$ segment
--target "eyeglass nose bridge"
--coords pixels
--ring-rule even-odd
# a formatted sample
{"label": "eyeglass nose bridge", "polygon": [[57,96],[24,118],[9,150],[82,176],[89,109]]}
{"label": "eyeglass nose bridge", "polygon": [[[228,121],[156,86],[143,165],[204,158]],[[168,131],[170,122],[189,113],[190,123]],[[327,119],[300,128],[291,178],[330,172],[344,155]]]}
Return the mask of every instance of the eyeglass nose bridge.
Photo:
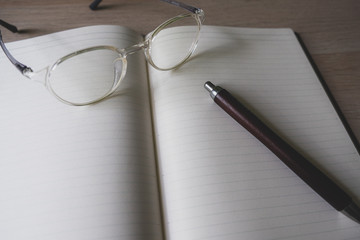
{"label": "eyeglass nose bridge", "polygon": [[121,53],[124,58],[125,58],[129,55],[133,54],[137,52],[147,48],[149,44],[148,45],[148,40],[147,39],[146,41],[136,44],[132,46],[128,47],[125,48],[120,50]]}

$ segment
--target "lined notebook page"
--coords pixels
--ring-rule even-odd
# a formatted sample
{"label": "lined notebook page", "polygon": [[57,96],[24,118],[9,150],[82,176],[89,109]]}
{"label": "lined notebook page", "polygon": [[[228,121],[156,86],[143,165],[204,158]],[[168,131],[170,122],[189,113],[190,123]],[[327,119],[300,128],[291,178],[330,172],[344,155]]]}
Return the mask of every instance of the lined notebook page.
{"label": "lined notebook page", "polygon": [[[162,239],[161,223],[154,155],[153,141],[145,60],[142,54],[136,54],[129,57],[127,76],[123,81],[118,94],[103,102],[88,107],[74,107],[63,104],[50,95],[42,85],[31,81],[21,76],[4,55],[0,53],[0,200],[0,239],[32,240],[59,239],[75,240],[84,239],[92,240],[145,239]],[[34,69],[38,70],[54,62],[59,58],[76,50],[98,45],[107,45],[126,47],[141,41],[142,37],[124,28],[109,26],[98,26],[77,29],[22,41],[6,44],[13,55]]]}
{"label": "lined notebook page", "polygon": [[[178,70],[169,72],[150,71],[158,156],[165,207],[165,216],[168,239],[218,240],[314,239],[358,239],[360,235],[359,225],[336,211],[306,185],[265,147],[219,108],[213,101],[203,86],[206,81],[210,81],[225,88],[247,105],[282,136],[324,171],[328,173],[352,193],[358,201],[360,196],[360,158],[292,31],[288,29],[245,29],[207,26],[203,28],[197,52],[193,58]],[[169,39],[181,36],[175,32]]]}

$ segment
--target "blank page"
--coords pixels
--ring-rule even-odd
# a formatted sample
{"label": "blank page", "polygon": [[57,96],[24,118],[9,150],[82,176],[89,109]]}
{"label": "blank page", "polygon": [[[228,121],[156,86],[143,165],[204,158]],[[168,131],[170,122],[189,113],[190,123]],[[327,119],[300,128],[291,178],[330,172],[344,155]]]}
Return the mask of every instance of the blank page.
{"label": "blank page", "polygon": [[[59,239],[75,240],[162,239],[162,233],[155,163],[147,78],[145,60],[142,54],[133,55],[129,58],[127,75],[116,95],[98,104],[82,107],[67,106],[56,99],[41,85],[25,78],[14,68],[2,53],[0,53],[0,189],[0,239],[32,240]],[[7,44],[14,56],[35,70],[41,69],[67,54],[90,46],[103,45],[126,47],[142,41],[141,36],[127,29],[113,26],[96,26],[77,29]],[[87,66],[78,66],[86,70]]]}
{"label": "blank page", "polygon": [[[353,194],[357,201],[360,196],[360,158],[344,127],[307,59],[293,32],[289,29],[249,29],[205,26],[202,31],[197,52],[187,63],[177,70],[165,72],[150,71],[158,157],[160,167],[164,201],[167,236],[169,240],[186,239],[198,240],[279,239],[349,239],[358,239],[360,235],[359,225],[335,210],[290,170],[265,147],[215,104],[203,86],[207,80],[226,89],[243,102],[284,138],[313,162]],[[178,29],[169,35],[169,39],[187,36]]]}

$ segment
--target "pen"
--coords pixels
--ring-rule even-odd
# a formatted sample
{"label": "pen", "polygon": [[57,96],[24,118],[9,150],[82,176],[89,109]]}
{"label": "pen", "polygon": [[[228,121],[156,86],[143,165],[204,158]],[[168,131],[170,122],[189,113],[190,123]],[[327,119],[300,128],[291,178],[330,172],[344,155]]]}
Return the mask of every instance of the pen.
{"label": "pen", "polygon": [[334,208],[358,223],[360,223],[360,208],[351,198],[348,194],[343,191],[340,187],[292,147],[268,127],[249,110],[244,106],[227,91],[220,87],[215,85],[208,81],[204,84],[205,89],[209,91],[211,96],[215,102],[217,104],[226,112],[253,135],[269,149],[286,165],[317,193]]}

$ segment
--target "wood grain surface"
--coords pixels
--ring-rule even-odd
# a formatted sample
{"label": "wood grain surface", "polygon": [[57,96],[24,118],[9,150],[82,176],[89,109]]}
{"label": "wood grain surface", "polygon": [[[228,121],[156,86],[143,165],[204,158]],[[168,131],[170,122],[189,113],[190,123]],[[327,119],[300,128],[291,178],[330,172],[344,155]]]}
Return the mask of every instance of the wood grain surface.
{"label": "wood grain surface", "polygon": [[[360,140],[360,0],[354,0],[214,0],[182,0],[186,3],[202,8],[206,14],[205,25],[215,25],[245,27],[289,27],[301,35],[303,40],[349,125],[357,139]],[[163,21],[183,11],[158,0],[103,0],[97,11],[91,11],[88,7],[92,0],[0,0],[0,18],[15,25],[20,29],[20,33],[15,34],[2,29],[4,41],[9,42],[82,26],[101,24],[111,24],[127,26],[145,35]]]}

